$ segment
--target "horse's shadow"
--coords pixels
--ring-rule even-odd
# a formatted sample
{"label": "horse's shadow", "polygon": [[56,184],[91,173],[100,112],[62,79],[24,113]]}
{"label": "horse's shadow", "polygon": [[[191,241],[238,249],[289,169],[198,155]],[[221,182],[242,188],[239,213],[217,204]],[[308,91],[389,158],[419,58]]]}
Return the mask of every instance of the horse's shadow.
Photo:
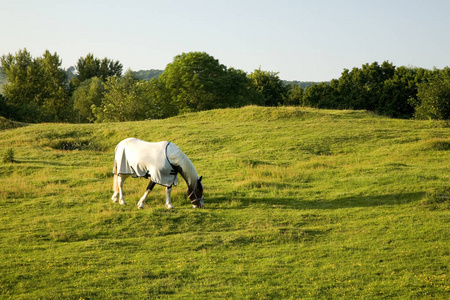
{"label": "horse's shadow", "polygon": [[348,208],[369,207],[401,205],[419,201],[425,196],[425,192],[412,192],[410,193],[397,193],[381,195],[359,196],[355,196],[345,197],[328,200],[315,200],[288,198],[260,197],[262,198],[237,197],[235,196],[229,198],[224,196],[206,199],[206,201],[210,203],[219,204],[225,201],[231,202],[228,207],[221,207],[221,209],[238,209],[255,205],[264,205],[275,208],[298,209],[317,209],[328,210]]}

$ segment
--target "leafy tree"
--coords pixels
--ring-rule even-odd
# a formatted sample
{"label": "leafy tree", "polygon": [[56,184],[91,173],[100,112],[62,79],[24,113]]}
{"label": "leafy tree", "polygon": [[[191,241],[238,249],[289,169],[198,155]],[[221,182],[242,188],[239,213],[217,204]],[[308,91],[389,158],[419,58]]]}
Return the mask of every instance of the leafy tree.
{"label": "leafy tree", "polygon": [[336,104],[334,101],[330,101],[330,97],[332,99],[333,89],[328,83],[322,82],[312,86],[304,90],[302,101],[302,105],[309,106],[319,108],[336,108],[332,106]]}
{"label": "leafy tree", "polygon": [[221,100],[216,102],[215,108],[240,107],[251,104],[262,105],[264,104],[264,100],[261,94],[257,92],[252,83],[245,72],[241,70],[239,70],[232,68],[228,68],[226,74],[218,83],[219,87],[217,98]]}
{"label": "leafy tree", "polygon": [[72,112],[68,90],[67,77],[64,69],[61,68],[61,61],[56,53],[52,54],[47,50],[44,54],[42,58],[38,58],[39,64],[41,65],[42,77],[42,82],[41,91],[38,96],[38,104],[42,106],[43,110],[46,115],[45,119],[52,121],[70,121],[72,118]]}
{"label": "leafy tree", "polygon": [[70,119],[67,109],[68,98],[65,72],[60,68],[61,62],[57,54],[52,54],[47,50],[42,57],[33,59],[28,50],[20,50],[14,55],[10,54],[2,56],[1,62],[9,82],[3,87],[5,97],[7,98],[7,104],[14,112],[14,118],[20,120],[27,122],[56,121],[61,121]]}
{"label": "leafy tree", "polygon": [[189,53],[184,53],[175,57],[173,62],[167,65],[166,69],[158,78],[158,93],[157,97],[165,103],[170,103],[176,108],[177,112],[196,111],[219,108],[236,107],[252,103],[260,98],[252,87],[251,83],[243,71],[231,68],[227,69],[224,65],[220,64],[218,60],[204,52],[191,52]]}
{"label": "leafy tree", "polygon": [[143,81],[138,81],[132,71],[128,71],[123,77],[108,77],[108,78],[104,86],[105,90],[104,96],[100,105],[92,105],[91,108],[97,122],[115,122],[141,120],[154,117],[151,114],[157,109],[150,96],[150,83]]}
{"label": "leafy tree", "polygon": [[417,100],[418,85],[428,79],[430,75],[428,70],[417,68],[401,67],[396,68],[394,76],[384,82],[383,91],[378,103],[377,113],[398,118],[411,118],[414,114],[414,107],[412,104],[412,99]]}
{"label": "leafy tree", "polygon": [[[8,83],[3,86],[4,95],[7,99],[6,104],[14,110],[14,119],[18,119],[23,121],[30,122],[35,121],[35,117],[38,110],[38,107],[34,101],[35,96],[37,93],[36,89],[32,83],[37,80],[38,76],[35,63],[30,53],[25,48],[24,50],[20,50],[14,55],[10,54],[2,56],[1,61],[4,71],[8,79]],[[30,114],[26,115],[28,111]]]}
{"label": "leafy tree", "polygon": [[166,89],[166,93],[170,98],[170,102],[177,107],[179,111],[195,111],[211,109],[216,107],[217,96],[220,88],[218,81],[226,75],[226,67],[213,57],[203,52],[192,52],[188,53],[184,53],[175,57],[173,62],[167,65],[165,70],[159,77],[160,81]]}
{"label": "leafy tree", "polygon": [[287,105],[291,105],[295,106],[299,105],[303,105],[303,90],[301,86],[299,85],[294,84],[290,84],[288,87],[288,90],[287,97],[285,100],[284,104]]}
{"label": "leafy tree", "polygon": [[170,93],[162,83],[156,78],[154,78],[149,81],[140,82],[141,86],[145,86],[147,98],[151,100],[152,105],[148,107],[149,113],[149,117],[147,118],[158,119],[165,118],[177,115],[179,111],[178,107],[177,107],[171,103],[171,98]]}
{"label": "leafy tree", "polygon": [[92,122],[96,119],[92,111],[92,105],[99,106],[101,105],[104,95],[105,90],[103,81],[97,77],[93,77],[89,79],[82,82],[79,87],[75,90],[73,94],[74,110],[78,113],[78,117],[80,122],[85,122],[87,121]]}
{"label": "leafy tree", "polygon": [[389,79],[394,75],[395,68],[390,62],[384,62],[381,66],[377,62],[363,65],[361,69],[357,68],[354,68],[350,71],[345,68],[337,83],[338,84],[331,84],[332,87],[336,87],[334,93],[336,105],[335,108],[346,109],[365,109],[373,111],[376,111],[379,105],[379,100],[383,92],[384,82]]}
{"label": "leafy tree", "polygon": [[1,93],[0,95],[0,116],[6,117],[7,118],[11,118],[11,114],[10,109],[6,101],[6,99]]}
{"label": "leafy tree", "polygon": [[435,74],[429,82],[425,82],[419,85],[417,97],[417,101],[410,101],[417,105],[415,115],[417,119],[435,119],[446,120],[450,119],[450,68],[447,67],[440,71],[436,71]]}
{"label": "leafy tree", "polygon": [[362,68],[344,69],[339,79],[332,80],[329,85],[323,83],[306,88],[303,95],[303,105],[309,105],[321,108],[344,109],[365,109],[373,111],[377,113],[395,117],[407,118],[412,116],[414,112],[414,108],[408,99],[417,100],[418,84],[425,82],[431,77],[429,71],[423,69],[402,67],[397,68],[388,62],[383,62],[380,66],[376,61],[375,63],[362,65]]}
{"label": "leafy tree", "polygon": [[282,105],[287,97],[288,89],[281,79],[278,77],[278,73],[266,71],[263,71],[259,68],[249,75],[248,76],[251,81],[257,92],[261,94],[264,100],[264,105],[269,106],[273,106]]}
{"label": "leafy tree", "polygon": [[82,82],[93,77],[97,77],[104,81],[106,81],[108,77],[117,76],[121,77],[123,68],[122,64],[118,61],[114,61],[110,59],[106,58],[100,60],[99,58],[95,58],[93,54],[89,53],[86,57],[80,57],[75,68],[76,68],[78,74],[77,78],[73,80],[73,85],[78,86]]}

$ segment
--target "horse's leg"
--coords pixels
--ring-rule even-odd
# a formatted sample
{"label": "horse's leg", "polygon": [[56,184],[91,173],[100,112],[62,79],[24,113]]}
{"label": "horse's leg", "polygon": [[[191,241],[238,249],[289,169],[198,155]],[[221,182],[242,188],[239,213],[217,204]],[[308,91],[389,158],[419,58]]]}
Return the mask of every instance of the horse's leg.
{"label": "horse's leg", "polygon": [[124,205],[126,205],[126,202],[124,201],[123,192],[123,184],[125,180],[130,176],[128,175],[118,175],[117,181],[118,180],[119,197],[119,204]]}
{"label": "horse's leg", "polygon": [[114,193],[111,198],[114,203],[117,203],[119,201],[118,198],[119,194],[118,179],[118,175],[116,174],[114,174],[114,176],[113,189]]}
{"label": "horse's leg", "polygon": [[145,201],[148,195],[152,190],[155,185],[155,183],[150,180],[150,181],[143,196],[141,198],[137,205],[139,209],[143,209],[145,204]]}
{"label": "horse's leg", "polygon": [[172,187],[167,187],[166,190],[166,203],[165,205],[167,209],[173,209],[173,205],[172,205],[170,197],[171,193]]}

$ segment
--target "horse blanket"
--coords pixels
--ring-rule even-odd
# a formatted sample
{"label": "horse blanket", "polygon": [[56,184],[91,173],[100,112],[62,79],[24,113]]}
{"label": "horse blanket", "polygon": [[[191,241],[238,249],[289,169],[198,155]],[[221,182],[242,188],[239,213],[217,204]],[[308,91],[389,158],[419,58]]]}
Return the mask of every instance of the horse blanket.
{"label": "horse blanket", "polygon": [[178,175],[171,162],[172,159],[176,162],[185,157],[179,147],[172,143],[166,141],[154,143],[147,142],[134,138],[129,138],[120,142],[115,149],[115,162],[113,170],[114,174],[122,174],[130,175],[134,177],[146,177],[150,176],[152,181],[163,186],[170,187],[173,185],[177,186]]}

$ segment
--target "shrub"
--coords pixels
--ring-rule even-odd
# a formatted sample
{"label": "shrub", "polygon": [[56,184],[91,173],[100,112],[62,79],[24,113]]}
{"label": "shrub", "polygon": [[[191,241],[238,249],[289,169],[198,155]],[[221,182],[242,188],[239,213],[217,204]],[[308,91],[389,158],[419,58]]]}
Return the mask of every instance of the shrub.
{"label": "shrub", "polygon": [[8,148],[10,149],[7,149],[4,155],[3,160],[4,163],[14,163],[15,161],[14,154],[15,156],[14,150],[12,148]]}

